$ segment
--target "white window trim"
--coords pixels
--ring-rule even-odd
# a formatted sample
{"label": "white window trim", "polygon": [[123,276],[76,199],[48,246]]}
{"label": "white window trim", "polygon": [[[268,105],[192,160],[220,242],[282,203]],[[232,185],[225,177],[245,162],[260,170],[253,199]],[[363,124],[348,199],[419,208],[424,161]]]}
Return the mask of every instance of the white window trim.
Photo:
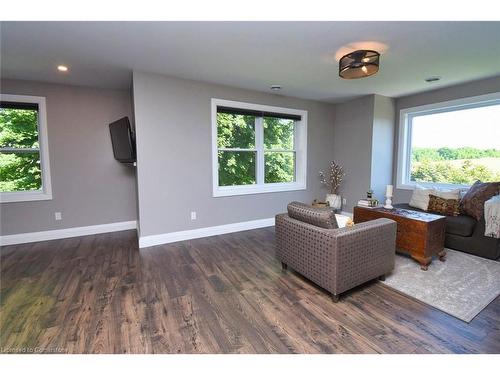
{"label": "white window trim", "polygon": [[413,182],[410,180],[411,146],[411,118],[417,115],[423,115],[440,113],[463,109],[475,108],[497,104],[500,104],[500,92],[495,93],[436,103],[403,109],[400,111],[399,126],[397,172],[396,188],[406,190],[414,190],[416,185],[425,187],[444,188],[467,188],[471,185],[418,182]]}
{"label": "white window trim", "polygon": [[[252,194],[289,191],[300,190],[306,190],[307,164],[307,111],[302,110],[278,107],[234,101],[212,98],[211,104],[212,146],[212,166],[213,188],[213,197],[217,197]],[[217,106],[229,107],[295,115],[301,116],[301,120],[295,122],[295,130],[294,134],[295,138],[295,181],[288,183],[264,183],[263,178],[263,171],[264,167],[262,158],[257,158],[257,183],[252,185],[230,186],[218,186],[218,163],[217,131]],[[256,134],[256,148],[263,141],[257,131]]]}
{"label": "white window trim", "polygon": [[42,179],[42,190],[33,191],[0,192],[0,203],[15,202],[19,202],[43,200],[52,200],[52,192],[50,172],[50,165],[47,128],[46,103],[45,97],[21,95],[0,94],[1,101],[28,103],[34,103],[38,104],[38,135],[40,147],[39,148]]}

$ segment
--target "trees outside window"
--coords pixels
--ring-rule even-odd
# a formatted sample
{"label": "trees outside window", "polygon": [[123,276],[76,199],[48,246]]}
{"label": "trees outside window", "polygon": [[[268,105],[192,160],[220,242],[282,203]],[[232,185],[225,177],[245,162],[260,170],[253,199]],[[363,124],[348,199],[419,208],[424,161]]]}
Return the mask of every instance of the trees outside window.
{"label": "trees outside window", "polygon": [[255,134],[255,116],[248,116],[235,114],[221,113],[217,113],[217,137],[219,172],[219,186],[247,185],[256,183],[256,157]]}
{"label": "trees outside window", "polygon": [[471,185],[478,180],[485,182],[500,181],[500,149],[479,149],[471,147],[465,147],[453,149],[445,147],[439,148],[417,148],[412,148],[412,159],[411,180],[417,182],[447,183],[452,184]]}
{"label": "trees outside window", "polygon": [[38,137],[38,109],[19,109],[9,108],[8,104],[0,106],[0,191],[5,192],[21,191],[40,190],[42,185],[40,162],[40,153]]}
{"label": "trees outside window", "polygon": [[295,176],[295,163],[294,140],[294,129],[295,121],[287,119],[283,119],[271,117],[263,117],[264,141],[265,183],[294,182]]}
{"label": "trees outside window", "polygon": [[295,177],[295,153],[293,148],[294,130],[295,121],[291,120],[272,117],[261,117],[223,113],[217,113],[217,137],[219,172],[219,186],[233,186],[253,184],[257,184],[256,163],[257,156],[256,139],[256,121],[262,121],[263,127],[264,159],[265,170],[264,175],[265,183],[293,182]]}

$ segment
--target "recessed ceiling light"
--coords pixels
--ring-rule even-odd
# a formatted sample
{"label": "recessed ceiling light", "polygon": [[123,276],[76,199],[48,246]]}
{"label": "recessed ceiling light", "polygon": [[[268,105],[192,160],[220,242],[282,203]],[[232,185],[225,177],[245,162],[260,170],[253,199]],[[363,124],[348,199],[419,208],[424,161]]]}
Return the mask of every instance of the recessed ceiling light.
{"label": "recessed ceiling light", "polygon": [[438,81],[442,78],[438,76],[431,76],[433,77],[429,77],[424,80],[429,83]]}
{"label": "recessed ceiling light", "polygon": [[58,71],[62,72],[66,72],[70,69],[67,66],[63,65],[58,65],[57,68]]}
{"label": "recessed ceiling light", "polygon": [[282,89],[282,86],[280,85],[272,85],[271,84],[270,89],[274,91],[278,91]]}

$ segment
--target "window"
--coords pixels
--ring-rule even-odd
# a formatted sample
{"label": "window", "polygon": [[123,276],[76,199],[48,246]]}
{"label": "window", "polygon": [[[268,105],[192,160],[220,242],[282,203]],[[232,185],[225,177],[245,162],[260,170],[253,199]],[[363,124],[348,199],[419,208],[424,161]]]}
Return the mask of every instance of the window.
{"label": "window", "polygon": [[306,189],[306,161],[307,111],[282,108],[216,99],[212,100],[213,196],[222,196],[259,193]]}
{"label": "window", "polygon": [[52,199],[51,191],[48,147],[47,140],[45,98],[41,97],[13,95],[7,95],[1,94],[0,99],[0,194],[1,202],[11,202]]}
{"label": "window", "polygon": [[461,186],[466,187],[472,185],[477,179],[484,182],[495,181],[500,181],[500,93],[499,93],[412,108],[402,110],[400,115],[398,169],[397,182],[398,188],[411,189],[417,184],[425,186]]}

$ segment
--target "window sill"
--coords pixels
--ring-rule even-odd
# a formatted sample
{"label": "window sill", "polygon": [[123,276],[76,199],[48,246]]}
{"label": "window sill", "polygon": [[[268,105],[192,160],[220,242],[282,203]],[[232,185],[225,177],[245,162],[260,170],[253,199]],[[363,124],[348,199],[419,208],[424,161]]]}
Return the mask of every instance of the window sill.
{"label": "window sill", "polygon": [[31,201],[52,200],[52,194],[50,193],[35,191],[30,192],[6,192],[0,193],[0,203],[23,202]]}
{"label": "window sill", "polygon": [[468,189],[472,186],[470,185],[455,184],[437,183],[416,182],[414,183],[398,183],[396,186],[397,189],[404,190],[414,190],[416,185],[427,188],[446,189]]}
{"label": "window sill", "polygon": [[264,193],[280,192],[302,190],[306,190],[306,185],[302,183],[278,183],[274,184],[256,185],[241,186],[237,186],[217,187],[213,192],[213,197],[219,197],[239,195],[257,194]]}

